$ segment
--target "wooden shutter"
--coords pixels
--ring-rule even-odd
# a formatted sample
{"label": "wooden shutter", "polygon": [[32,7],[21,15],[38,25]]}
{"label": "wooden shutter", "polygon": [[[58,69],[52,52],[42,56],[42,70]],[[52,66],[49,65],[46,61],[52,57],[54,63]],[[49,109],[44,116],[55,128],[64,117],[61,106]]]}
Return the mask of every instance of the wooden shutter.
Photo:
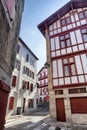
{"label": "wooden shutter", "polygon": [[27,82],[27,90],[29,90],[29,82]]}
{"label": "wooden shutter", "polygon": [[31,84],[31,93],[33,90],[33,84]]}
{"label": "wooden shutter", "polygon": [[74,98],[70,98],[71,108],[71,112],[74,113],[87,113],[87,97],[76,97]]}
{"label": "wooden shutter", "polygon": [[14,97],[10,97],[9,108],[11,111],[13,109],[14,105]]}
{"label": "wooden shutter", "polygon": [[16,83],[17,77],[15,76],[13,76],[12,82],[12,86],[15,87],[16,87]]}

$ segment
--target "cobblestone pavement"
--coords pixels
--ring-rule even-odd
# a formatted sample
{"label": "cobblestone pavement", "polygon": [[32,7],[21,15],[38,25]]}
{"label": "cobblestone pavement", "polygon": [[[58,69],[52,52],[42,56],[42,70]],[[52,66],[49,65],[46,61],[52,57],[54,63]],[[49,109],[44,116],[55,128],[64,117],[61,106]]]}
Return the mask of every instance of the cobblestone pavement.
{"label": "cobblestone pavement", "polygon": [[58,125],[61,129],[62,130],[87,130],[87,125],[80,125],[74,124],[74,126],[75,127],[71,128],[70,124],[58,122],[49,115],[49,109],[45,107],[41,108],[40,108],[35,111],[30,112],[19,115],[12,116],[8,118],[7,118],[5,126],[5,130],[57,130],[55,129]]}
{"label": "cobblestone pavement", "polygon": [[20,116],[22,117],[18,117],[14,119],[11,119],[7,120],[5,127],[6,127],[5,130],[55,130],[55,127],[52,126],[48,124],[44,123],[43,118],[44,120],[44,117],[32,116],[34,117],[30,116],[29,117],[25,116]]}

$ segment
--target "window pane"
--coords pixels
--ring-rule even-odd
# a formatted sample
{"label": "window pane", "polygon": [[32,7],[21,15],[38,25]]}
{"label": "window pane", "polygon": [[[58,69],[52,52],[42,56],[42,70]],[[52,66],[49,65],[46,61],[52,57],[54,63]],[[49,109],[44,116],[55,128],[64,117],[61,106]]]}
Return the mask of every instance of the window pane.
{"label": "window pane", "polygon": [[66,25],[65,20],[63,20],[61,21],[62,25],[65,25],[65,23]]}
{"label": "window pane", "polygon": [[69,58],[69,63],[73,63],[74,61],[74,59],[73,58]]}
{"label": "window pane", "polygon": [[71,21],[69,17],[66,19],[67,24],[69,24]]}
{"label": "window pane", "polygon": [[81,32],[84,33],[82,34],[87,33],[87,30],[86,29],[82,29]]}
{"label": "window pane", "polygon": [[61,35],[60,40],[64,40],[64,36],[62,36]]}
{"label": "window pane", "polygon": [[65,42],[63,41],[61,41],[61,48],[64,48],[65,46]]}
{"label": "window pane", "polygon": [[83,37],[84,41],[87,42],[87,34],[84,34]]}
{"label": "window pane", "polygon": [[67,39],[66,41],[66,45],[67,47],[70,46],[70,39]]}
{"label": "window pane", "polygon": [[64,70],[65,76],[69,76],[69,69],[68,65],[64,65]]}
{"label": "window pane", "polygon": [[76,73],[75,69],[75,65],[73,64],[71,64],[70,67],[71,71],[71,75],[75,75]]}
{"label": "window pane", "polygon": [[84,14],[83,13],[79,13],[79,18],[82,19],[84,18]]}
{"label": "window pane", "polygon": [[87,11],[85,11],[85,16],[87,16]]}
{"label": "window pane", "polygon": [[65,37],[65,39],[69,38],[69,34],[66,34]]}
{"label": "window pane", "polygon": [[68,64],[68,59],[64,59],[63,62],[64,64]]}

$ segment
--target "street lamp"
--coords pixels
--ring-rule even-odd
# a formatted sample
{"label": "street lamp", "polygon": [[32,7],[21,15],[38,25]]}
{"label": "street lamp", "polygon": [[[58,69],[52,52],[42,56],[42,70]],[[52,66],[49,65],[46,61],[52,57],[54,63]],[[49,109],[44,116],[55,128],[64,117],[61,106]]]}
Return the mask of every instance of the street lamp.
{"label": "street lamp", "polygon": [[47,62],[45,62],[44,67],[46,68],[50,67],[50,64]]}

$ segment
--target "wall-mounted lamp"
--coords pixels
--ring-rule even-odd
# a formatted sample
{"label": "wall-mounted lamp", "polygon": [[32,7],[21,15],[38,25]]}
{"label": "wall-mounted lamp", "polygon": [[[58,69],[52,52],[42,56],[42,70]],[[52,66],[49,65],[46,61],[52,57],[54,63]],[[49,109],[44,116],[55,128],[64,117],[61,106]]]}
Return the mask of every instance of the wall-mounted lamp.
{"label": "wall-mounted lamp", "polygon": [[45,62],[44,67],[48,68],[49,66],[50,68],[50,64],[47,62]]}

